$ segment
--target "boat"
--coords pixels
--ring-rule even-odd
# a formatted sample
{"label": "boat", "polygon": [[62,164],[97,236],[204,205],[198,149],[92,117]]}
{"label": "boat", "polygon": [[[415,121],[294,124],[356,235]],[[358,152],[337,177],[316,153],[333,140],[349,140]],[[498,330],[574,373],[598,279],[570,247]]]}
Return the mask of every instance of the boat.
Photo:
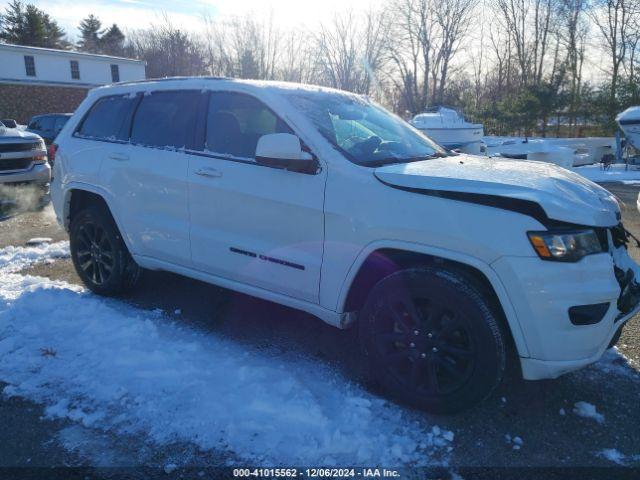
{"label": "boat", "polygon": [[627,140],[635,149],[640,150],[640,106],[632,106],[616,116],[616,120],[621,129],[624,133]]}
{"label": "boat", "polygon": [[423,132],[430,138],[440,145],[449,150],[458,150],[465,153],[474,154],[482,154],[484,145],[483,142],[484,129],[482,124],[475,124],[467,122],[459,112],[449,107],[439,106],[428,109],[424,112],[417,115],[410,122],[413,126]]}
{"label": "boat", "polygon": [[599,163],[607,155],[616,154],[616,142],[614,137],[559,138],[545,138],[535,137],[531,138],[509,137],[498,137],[488,136],[483,139],[486,145],[487,156],[498,156],[516,159],[523,159],[550,162],[566,168]]}

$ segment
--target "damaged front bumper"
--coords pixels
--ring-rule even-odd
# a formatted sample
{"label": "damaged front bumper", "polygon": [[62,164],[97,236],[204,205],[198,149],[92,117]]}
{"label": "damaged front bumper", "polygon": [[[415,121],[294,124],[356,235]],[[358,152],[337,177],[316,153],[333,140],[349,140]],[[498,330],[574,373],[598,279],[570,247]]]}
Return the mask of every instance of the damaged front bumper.
{"label": "damaged front bumper", "polygon": [[[492,265],[508,289],[529,352],[520,352],[523,377],[531,380],[554,378],[597,361],[616,338],[622,326],[640,310],[640,267],[631,259],[624,243],[609,236],[610,252],[587,256],[577,263],[542,262],[535,258],[523,257],[503,257]],[[602,307],[595,321],[578,325],[570,315],[572,309],[591,306]]]}

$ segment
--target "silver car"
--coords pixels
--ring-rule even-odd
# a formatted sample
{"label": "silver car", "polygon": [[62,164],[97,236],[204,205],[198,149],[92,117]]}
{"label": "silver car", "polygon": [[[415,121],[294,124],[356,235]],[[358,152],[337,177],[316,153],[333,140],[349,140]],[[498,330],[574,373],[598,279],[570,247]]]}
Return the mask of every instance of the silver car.
{"label": "silver car", "polygon": [[14,205],[22,209],[30,209],[42,205],[43,201],[48,199],[48,190],[51,177],[51,170],[47,157],[47,150],[43,139],[38,135],[15,128],[8,128],[0,122],[0,206],[5,207]]}

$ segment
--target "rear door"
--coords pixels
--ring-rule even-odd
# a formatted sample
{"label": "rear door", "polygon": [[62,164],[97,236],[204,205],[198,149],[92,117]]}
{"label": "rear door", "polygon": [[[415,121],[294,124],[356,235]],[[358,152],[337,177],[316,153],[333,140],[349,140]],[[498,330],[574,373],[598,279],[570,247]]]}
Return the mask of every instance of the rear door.
{"label": "rear door", "polygon": [[117,204],[122,225],[134,253],[185,266],[190,265],[188,193],[188,157],[184,150],[192,146],[198,103],[202,95],[200,91],[178,90],[148,92],[139,96],[130,131],[130,142],[126,144],[112,144],[102,167],[102,184],[108,185]]}
{"label": "rear door", "polygon": [[137,101],[136,96],[122,95],[111,95],[98,98],[90,108],[72,134],[61,140],[57,153],[60,158],[64,158],[64,162],[56,162],[56,170],[63,164],[69,167],[65,170],[59,171],[62,181],[67,181],[66,174],[69,173],[72,181],[95,185],[101,183],[100,174],[102,164],[116,148],[125,148],[124,144],[128,143],[129,129],[132,113]]}
{"label": "rear door", "polygon": [[189,168],[192,260],[195,267],[215,275],[308,301],[317,302],[323,249],[324,225],[323,209],[326,169],[313,174],[298,173],[259,165],[255,160],[256,144],[262,135],[273,133],[293,133],[290,127],[263,103],[253,96],[231,92],[211,92],[206,117],[202,153],[191,156]]}

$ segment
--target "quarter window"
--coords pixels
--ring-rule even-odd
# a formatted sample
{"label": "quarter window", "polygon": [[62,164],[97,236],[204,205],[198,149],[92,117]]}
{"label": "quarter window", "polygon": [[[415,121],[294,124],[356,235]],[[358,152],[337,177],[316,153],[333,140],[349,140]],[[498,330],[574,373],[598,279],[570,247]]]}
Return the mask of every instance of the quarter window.
{"label": "quarter window", "polygon": [[202,97],[200,91],[160,91],[145,95],[137,109],[133,123],[131,138],[131,142],[140,145],[158,147],[189,148],[193,145],[193,134],[195,127],[199,102]]}
{"label": "quarter window", "polygon": [[33,56],[25,55],[24,58],[25,67],[26,75],[29,76],[36,76],[35,61]]}
{"label": "quarter window", "polygon": [[80,79],[80,76],[79,65],[78,61],[72,60],[70,62],[71,78],[76,80]]}
{"label": "quarter window", "polygon": [[77,133],[78,136],[99,139],[127,141],[128,137],[129,123],[132,110],[137,100],[136,96],[126,95],[124,96],[110,96],[99,99],[92,107],[88,114],[83,121]]}
{"label": "quarter window", "polygon": [[120,80],[119,66],[115,64],[112,64],[111,66],[110,64],[112,82],[119,82]]}
{"label": "quarter window", "polygon": [[244,94],[225,92],[212,92],[210,96],[207,121],[205,149],[211,152],[245,158],[255,158],[255,153],[258,140],[263,135],[274,133],[293,133],[289,127],[266,106],[254,97]]}

